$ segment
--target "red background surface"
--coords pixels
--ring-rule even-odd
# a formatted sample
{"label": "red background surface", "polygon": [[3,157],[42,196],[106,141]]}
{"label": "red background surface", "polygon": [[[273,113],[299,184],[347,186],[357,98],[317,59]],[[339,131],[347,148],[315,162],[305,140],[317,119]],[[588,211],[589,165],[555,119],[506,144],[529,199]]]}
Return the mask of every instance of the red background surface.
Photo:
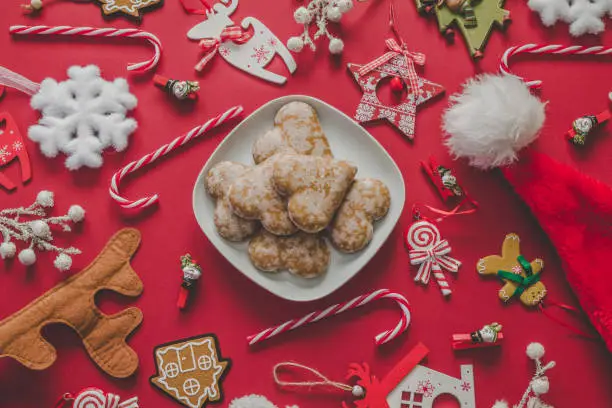
{"label": "red background surface", "polygon": [[[154,149],[232,105],[242,103],[248,113],[273,98],[294,93],[315,96],[352,115],[361,93],[344,67],[347,62],[365,63],[384,52],[388,1],[371,1],[359,4],[343,20],[342,36],[347,46],[341,59],[330,59],[324,42],[316,54],[306,51],[296,56],[298,71],[282,88],[257,80],[216,58],[200,79],[203,88],[198,104],[179,107],[152,85],[150,76],[130,75],[131,89],[140,100],[134,116],[140,124],[126,153],[106,154],[103,169],[70,173],[63,167],[63,157],[52,161],[43,157],[34,143],[27,141],[34,172],[33,182],[9,194],[0,191],[1,207],[29,204],[42,188],[56,192],[56,212],[63,212],[73,202],[86,207],[87,219],[78,234],[62,236],[57,242],[79,246],[84,254],[75,258],[74,271],[86,266],[115,231],[127,225],[139,228],[144,240],[132,263],[146,285],[142,297],[134,301],[106,292],[97,297],[103,310],[110,314],[132,304],[144,310],[144,323],[129,341],[140,357],[140,370],[128,380],[114,380],[98,370],[85,354],[77,336],[64,326],[47,327],[45,334],[59,352],[55,365],[42,372],[30,371],[11,359],[0,359],[0,407],[52,407],[58,396],[93,385],[126,397],[138,395],[143,407],[170,407],[176,404],[149,385],[148,379],[154,372],[152,349],[157,344],[212,331],[219,336],[223,356],[233,359],[233,366],[223,385],[226,406],[230,399],[252,393],[263,393],[278,405],[295,403],[303,407],[337,407],[342,396],[335,393],[286,393],[275,388],[270,371],[277,362],[293,360],[315,367],[335,379],[342,379],[348,363],[366,361],[381,377],[420,340],[432,349],[426,365],[457,377],[460,363],[474,363],[478,407],[490,407],[497,397],[518,402],[534,368],[523,352],[530,341],[541,341],[547,348],[546,358],[558,361],[550,375],[552,388],[546,399],[555,407],[612,407],[611,359],[603,343],[579,339],[538,312],[515,303],[505,306],[497,299],[498,281],[478,277],[474,265],[481,256],[498,252],[505,233],[516,232],[522,237],[523,252],[528,258],[541,257],[548,263],[543,276],[551,299],[578,305],[565,279],[558,256],[534,219],[497,172],[481,173],[460,162],[454,164],[458,176],[482,207],[474,216],[450,219],[441,226],[443,236],[451,242],[453,254],[465,264],[452,284],[453,298],[445,301],[433,284],[425,288],[415,285],[401,236],[410,221],[410,208],[414,202],[442,205],[417,164],[433,152],[442,163],[451,163],[440,141],[440,117],[448,98],[426,105],[418,114],[416,140],[412,144],[385,123],[367,127],[391,154],[404,174],[408,200],[399,224],[379,253],[352,281],[328,298],[309,304],[292,303],[275,297],[242,276],[214,249],[197,226],[191,208],[192,187],[199,170],[230,128],[216,132],[142,172],[124,187],[125,194],[133,198],[156,191],[161,196],[161,207],[136,219],[123,217],[107,192],[110,177],[118,167]],[[78,25],[131,27],[135,25],[121,18],[105,23],[96,5],[65,2],[49,5],[37,20],[21,16],[18,0],[1,5],[0,64],[39,82],[46,76],[62,80],[69,65],[98,64],[107,78],[126,76],[125,63],[149,58],[152,49],[141,41],[11,38],[7,33],[10,24]],[[575,116],[602,111],[612,86],[609,59],[526,58],[512,65],[516,73],[544,80],[542,98],[549,101],[546,126],[537,148],[611,185],[612,133],[609,128],[580,153],[562,139]],[[424,76],[447,87],[447,95],[457,91],[464,80],[479,72],[493,72],[505,47],[526,42],[571,43],[566,25],[546,30],[521,0],[509,3],[514,21],[506,34],[494,31],[481,63],[472,63],[460,37],[450,46],[438,33],[435,21],[419,17],[412,0],[396,1],[400,29],[411,48],[428,54]],[[398,310],[386,301],[288,334],[250,351],[244,337],[266,327],[374,289],[387,287],[405,294],[413,305],[413,323],[404,337],[376,350],[372,336],[396,323]],[[159,35],[166,49],[157,72],[174,78],[192,79],[199,48],[184,37],[187,30],[202,18],[185,14],[176,0],[145,16],[141,28]],[[27,272],[20,263],[0,264],[0,316],[9,316],[64,278],[52,265],[52,256],[41,255],[36,266]],[[256,16],[283,40],[301,31],[291,18],[296,1],[242,1],[233,19]],[[503,323],[507,340],[501,348],[456,354],[451,351],[449,338],[453,332],[468,332],[491,320]],[[179,255],[189,251],[204,265],[204,274],[190,309],[180,314],[174,305],[180,280]],[[28,106],[28,97],[12,91],[0,102],[0,109],[12,113],[24,134],[39,116]],[[582,44],[612,43],[611,33],[602,36],[579,39]],[[18,166],[14,164],[3,172],[18,181]],[[285,72],[277,60],[270,69]]]}

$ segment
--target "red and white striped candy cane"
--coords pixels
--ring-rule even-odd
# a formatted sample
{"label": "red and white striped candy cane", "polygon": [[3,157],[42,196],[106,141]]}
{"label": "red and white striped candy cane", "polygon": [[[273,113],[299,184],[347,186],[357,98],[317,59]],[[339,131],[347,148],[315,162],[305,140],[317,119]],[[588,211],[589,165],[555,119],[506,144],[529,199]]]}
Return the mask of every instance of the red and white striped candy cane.
{"label": "red and white striped candy cane", "polygon": [[148,32],[131,28],[122,29],[110,28],[76,27],[68,26],[47,26],[43,25],[35,26],[16,25],[9,28],[9,33],[16,35],[55,35],[72,36],[122,38],[133,38],[144,39],[153,45],[155,52],[153,57],[146,61],[128,64],[127,70],[139,73],[147,72],[156,67],[161,57],[162,49],[162,44],[158,37]]}
{"label": "red and white striped candy cane", "polygon": [[386,289],[381,289],[355,298],[350,301],[333,305],[324,310],[313,312],[301,318],[290,320],[280,325],[268,328],[255,335],[248,336],[247,340],[251,346],[278,335],[285,332],[293,330],[305,325],[316,322],[328,317],[342,313],[348,310],[354,309],[363,306],[379,299],[391,299],[395,301],[400,308],[402,313],[400,321],[393,329],[382,332],[375,337],[375,341],[376,345],[382,345],[396,338],[408,328],[411,318],[410,307],[409,303],[405,297],[399,294]]}
{"label": "red and white striped candy cane", "polygon": [[524,81],[529,88],[539,88],[542,84],[541,80],[528,81],[524,78],[511,73],[509,66],[509,59],[513,56],[519,54],[526,54],[561,55],[590,55],[595,56],[612,55],[612,47],[594,46],[590,47],[578,45],[564,45],[528,44],[519,46],[515,46],[507,49],[503,55],[499,67],[500,71],[504,74],[514,76]]}
{"label": "red and white striped candy cane", "polygon": [[114,174],[111,180],[111,184],[109,190],[111,197],[122,207],[126,209],[135,209],[139,210],[148,207],[157,202],[159,198],[157,194],[151,196],[147,196],[136,200],[129,200],[120,195],[119,189],[119,185],[125,176],[157,160],[161,157],[177,149],[186,144],[193,139],[197,138],[211,129],[223,124],[229,120],[241,115],[243,111],[243,106],[234,106],[223,113],[209,120],[205,123],[176,138],[171,142],[162,146],[155,151],[148,154],[139,159],[128,164]]}

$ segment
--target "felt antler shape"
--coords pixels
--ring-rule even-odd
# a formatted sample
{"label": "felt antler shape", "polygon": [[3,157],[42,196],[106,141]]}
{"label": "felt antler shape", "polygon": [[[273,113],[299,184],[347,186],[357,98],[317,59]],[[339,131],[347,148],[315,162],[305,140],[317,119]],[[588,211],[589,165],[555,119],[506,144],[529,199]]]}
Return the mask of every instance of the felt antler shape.
{"label": "felt antler shape", "polygon": [[123,229],[112,238],[94,261],[81,272],[64,281],[40,297],[18,312],[0,322],[0,357],[12,357],[30,369],[43,370],[52,365],[56,358],[56,350],[41,335],[41,329],[48,324],[60,322],[72,327],[81,337],[88,354],[103,371],[116,378],[125,378],[134,373],[138,366],[138,358],[134,351],[126,344],[126,338],[142,322],[142,312],[137,308],[129,308],[111,316],[103,314],[93,302],[95,294],[102,289],[109,289],[127,296],[139,296],[144,288],[142,282],[130,265],[130,259],[140,244],[140,232],[134,229]]}
{"label": "felt antler shape", "polygon": [[520,240],[518,235],[514,234],[508,234],[503,243],[501,256],[495,255],[488,256],[479,260],[477,266],[478,273],[482,275],[496,275],[506,283],[499,291],[499,298],[505,302],[516,296],[520,298],[521,302],[527,306],[537,306],[546,295],[546,289],[544,284],[540,280],[540,275],[544,267],[544,262],[540,258],[536,259],[530,263],[520,254]]}

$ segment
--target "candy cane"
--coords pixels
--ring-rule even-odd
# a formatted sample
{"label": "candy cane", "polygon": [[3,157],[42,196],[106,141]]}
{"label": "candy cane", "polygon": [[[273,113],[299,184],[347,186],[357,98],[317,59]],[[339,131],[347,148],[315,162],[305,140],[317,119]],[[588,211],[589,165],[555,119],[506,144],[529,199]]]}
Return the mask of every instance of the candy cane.
{"label": "candy cane", "polygon": [[247,340],[251,346],[278,335],[285,332],[293,330],[305,325],[316,322],[330,316],[336,315],[352,309],[357,308],[379,299],[391,299],[395,301],[400,308],[402,313],[400,321],[393,329],[382,332],[375,337],[375,341],[376,345],[382,345],[396,338],[407,329],[410,323],[411,316],[409,303],[405,297],[399,294],[386,289],[381,289],[355,298],[350,301],[333,305],[324,310],[313,312],[299,319],[290,320],[280,325],[268,328],[255,335],[248,336]]}
{"label": "candy cane", "polygon": [[129,63],[127,69],[130,71],[141,73],[149,71],[157,65],[160,59],[162,51],[162,43],[156,36],[148,32],[131,28],[122,29],[112,28],[75,27],[67,26],[47,26],[43,25],[35,26],[16,25],[9,28],[9,33],[16,35],[59,35],[70,36],[103,37],[138,38],[145,39],[153,45],[155,52],[154,56],[149,60],[137,63]]}
{"label": "candy cane", "polygon": [[516,46],[508,48],[503,55],[499,67],[500,71],[504,74],[514,76],[524,81],[529,88],[539,88],[542,84],[541,80],[528,81],[524,78],[511,73],[509,67],[509,58],[515,55],[526,53],[533,54],[556,55],[592,55],[596,56],[607,55],[612,55],[612,47],[595,46],[591,47],[576,45],[566,46],[564,45],[527,44],[520,46]]}
{"label": "candy cane", "polygon": [[111,180],[111,184],[109,190],[111,197],[122,207],[126,209],[135,209],[139,210],[148,207],[157,202],[159,198],[157,194],[134,200],[129,200],[120,195],[119,189],[119,185],[125,176],[157,160],[161,157],[177,149],[203,134],[209,130],[223,124],[229,120],[234,118],[243,112],[243,106],[234,106],[223,113],[211,119],[205,123],[176,138],[171,142],[162,146],[155,151],[148,154],[139,159],[128,164],[114,174]]}

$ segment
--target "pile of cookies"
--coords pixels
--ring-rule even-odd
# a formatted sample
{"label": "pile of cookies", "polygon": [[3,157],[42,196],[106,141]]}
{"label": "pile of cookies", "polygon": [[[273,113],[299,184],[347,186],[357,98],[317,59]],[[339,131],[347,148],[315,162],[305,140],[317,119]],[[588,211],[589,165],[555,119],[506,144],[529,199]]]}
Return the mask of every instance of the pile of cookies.
{"label": "pile of cookies", "polygon": [[250,239],[248,249],[250,260],[257,269],[267,272],[278,272],[284,270],[304,278],[314,278],[326,272],[331,256],[328,240],[341,252],[352,253],[363,250],[373,238],[374,222],[387,215],[390,205],[390,192],[383,182],[370,178],[356,179],[357,167],[346,161],[334,159],[327,139],[320,125],[315,109],[306,103],[295,101],[284,105],[276,114],[273,128],[257,139],[252,150],[255,166],[229,161],[220,162],[210,169],[205,180],[206,190],[215,201],[214,223],[219,235],[228,240],[238,242]]}

